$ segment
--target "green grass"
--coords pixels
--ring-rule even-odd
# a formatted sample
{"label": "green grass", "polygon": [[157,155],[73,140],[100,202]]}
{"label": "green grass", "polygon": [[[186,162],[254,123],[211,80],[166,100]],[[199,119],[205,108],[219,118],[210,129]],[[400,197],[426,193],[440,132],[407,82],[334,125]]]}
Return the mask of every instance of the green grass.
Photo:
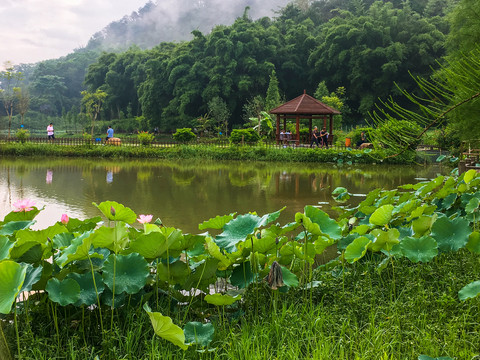
{"label": "green grass", "polygon": [[118,158],[167,159],[190,159],[225,160],[299,162],[303,163],[314,162],[326,162],[342,164],[373,163],[383,162],[393,164],[400,164],[411,163],[415,161],[415,152],[405,153],[397,157],[390,158],[380,161],[386,155],[377,151],[344,150],[305,148],[270,148],[259,146],[238,146],[218,147],[214,145],[183,145],[167,147],[135,146],[97,146],[93,145],[73,146],[66,146],[50,144],[10,143],[8,144],[0,144],[0,155],[7,156],[54,156],[77,157]]}
{"label": "green grass", "polygon": [[[56,337],[53,310],[49,302],[35,302],[35,298],[29,299],[27,312],[19,308],[20,346],[22,359],[93,359],[98,355],[100,359],[414,359],[423,354],[433,357],[449,356],[455,359],[473,359],[480,354],[480,298],[460,302],[456,293],[467,283],[480,278],[480,257],[463,250],[454,254],[444,254],[427,264],[414,264],[405,259],[399,260],[378,275],[376,269],[379,259],[374,256],[342,269],[327,272],[320,269],[314,270],[314,279],[321,283],[311,291],[297,289],[277,296],[263,283],[250,287],[240,304],[227,309],[223,322],[216,308],[193,303],[184,321],[211,321],[215,326],[215,337],[209,348],[215,351],[200,353],[194,346],[184,351],[155,336],[148,318],[137,299],[131,298],[128,306],[115,311],[114,328],[106,330],[102,342],[97,311],[83,310],[72,307],[56,311],[61,336]],[[182,326],[186,306],[167,307],[168,301],[164,300],[156,310],[172,317],[175,324]],[[12,356],[18,352],[11,314],[2,324]],[[104,315],[104,323],[110,320],[110,312]]]}

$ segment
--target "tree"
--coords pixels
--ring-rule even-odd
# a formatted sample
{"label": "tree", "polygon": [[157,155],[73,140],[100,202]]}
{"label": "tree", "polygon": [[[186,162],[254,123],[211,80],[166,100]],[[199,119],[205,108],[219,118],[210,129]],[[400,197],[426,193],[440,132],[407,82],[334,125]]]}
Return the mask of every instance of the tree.
{"label": "tree", "polygon": [[5,66],[5,71],[0,72],[0,96],[2,100],[4,107],[6,113],[8,117],[8,138],[11,134],[11,125],[14,107],[16,96],[15,94],[17,90],[18,86],[20,82],[23,78],[22,73],[15,70],[11,62],[7,61],[4,66]]}
{"label": "tree", "polygon": [[18,87],[14,88],[17,101],[17,109],[19,113],[21,116],[21,125],[25,124],[24,123],[24,118],[25,114],[28,110],[30,101],[30,97],[27,89]]}
{"label": "tree", "polygon": [[279,83],[276,74],[275,70],[272,70],[270,77],[269,85],[267,90],[265,102],[265,110],[268,112],[274,108],[275,108],[281,104],[279,89]]}
{"label": "tree", "polygon": [[213,118],[217,125],[219,132],[223,132],[224,136],[228,136],[228,123],[230,116],[230,112],[227,105],[223,99],[219,97],[214,97],[208,104],[209,110],[212,118]]}
{"label": "tree", "polygon": [[101,90],[97,90],[95,93],[84,91],[81,92],[82,97],[82,104],[84,108],[86,114],[90,117],[91,123],[91,135],[93,139],[95,122],[101,110],[102,105],[107,96],[107,93]]}

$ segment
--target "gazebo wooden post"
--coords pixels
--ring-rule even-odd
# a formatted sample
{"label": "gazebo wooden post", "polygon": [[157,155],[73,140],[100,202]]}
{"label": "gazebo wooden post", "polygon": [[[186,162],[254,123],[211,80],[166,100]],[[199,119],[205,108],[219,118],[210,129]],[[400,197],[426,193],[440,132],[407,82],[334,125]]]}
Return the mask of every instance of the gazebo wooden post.
{"label": "gazebo wooden post", "polygon": [[284,115],[283,120],[283,129],[286,134],[287,128],[287,120],[286,115]]}
{"label": "gazebo wooden post", "polygon": [[308,141],[311,141],[312,135],[312,126],[313,118],[314,117],[310,116],[309,121],[309,138],[307,139],[307,143],[308,145]]}
{"label": "gazebo wooden post", "polygon": [[277,114],[276,119],[276,139],[278,145],[280,138],[280,114]]}
{"label": "gazebo wooden post", "polygon": [[333,142],[333,116],[331,113],[329,116],[330,119],[329,124],[329,132],[330,136],[329,137],[329,142],[331,146]]}
{"label": "gazebo wooden post", "polygon": [[299,134],[300,128],[300,118],[298,114],[296,117],[296,145],[298,146],[300,143],[300,132]]}

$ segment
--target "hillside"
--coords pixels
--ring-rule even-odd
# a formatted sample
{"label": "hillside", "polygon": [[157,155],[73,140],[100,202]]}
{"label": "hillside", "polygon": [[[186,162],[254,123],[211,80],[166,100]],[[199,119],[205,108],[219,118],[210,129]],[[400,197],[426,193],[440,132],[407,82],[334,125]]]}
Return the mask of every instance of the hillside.
{"label": "hillside", "polygon": [[137,11],[117,21],[111,23],[101,31],[94,34],[87,45],[87,50],[114,50],[125,49],[133,45],[137,46],[143,49],[150,48],[162,42],[189,40],[193,38],[190,32],[197,30],[203,33],[209,33],[215,25],[230,25],[249,7],[248,14],[253,20],[266,16],[271,17],[289,2],[289,0],[236,0],[232,1],[212,0],[168,0],[155,2],[150,1]]}

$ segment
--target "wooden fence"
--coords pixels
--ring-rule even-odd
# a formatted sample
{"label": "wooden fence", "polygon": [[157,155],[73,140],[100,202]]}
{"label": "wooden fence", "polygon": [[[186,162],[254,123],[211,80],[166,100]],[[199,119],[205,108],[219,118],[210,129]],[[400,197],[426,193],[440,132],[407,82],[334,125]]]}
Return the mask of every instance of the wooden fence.
{"label": "wooden fence", "polygon": [[[58,137],[52,140],[45,136],[40,137],[30,137],[24,141],[25,143],[40,144],[48,144],[66,146],[93,145],[101,146],[105,144],[105,137],[100,138],[86,139],[78,137]],[[288,144],[277,143],[276,141],[262,141],[257,143],[242,143],[237,145],[262,147],[267,148],[307,148],[311,145],[308,143],[302,143],[297,146],[295,142],[288,142]],[[224,148],[232,146],[228,139],[200,138],[195,141],[187,143],[190,146],[203,146],[207,145],[220,147]],[[170,140],[154,140],[151,145],[154,147],[169,147],[183,145],[185,145],[172,139]],[[141,146],[142,144],[137,137],[121,137],[121,146]],[[5,143],[18,143],[20,141],[14,137],[0,136],[0,142]],[[335,145],[328,147],[338,150],[344,150],[348,147],[344,145]]]}

